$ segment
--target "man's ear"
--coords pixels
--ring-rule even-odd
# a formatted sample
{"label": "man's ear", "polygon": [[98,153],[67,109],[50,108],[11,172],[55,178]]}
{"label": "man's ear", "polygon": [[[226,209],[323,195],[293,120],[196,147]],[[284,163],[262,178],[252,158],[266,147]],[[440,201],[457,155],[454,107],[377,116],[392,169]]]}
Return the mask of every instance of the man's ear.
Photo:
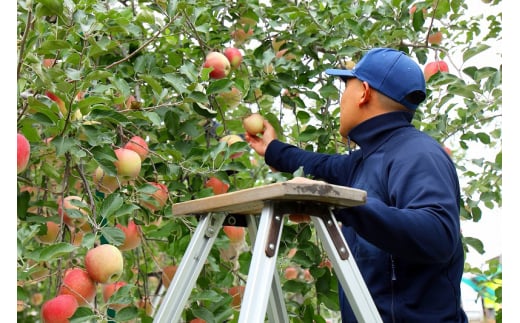
{"label": "man's ear", "polygon": [[359,103],[360,105],[368,103],[370,101],[372,92],[371,93],[371,89],[369,85],[365,80],[364,82],[362,82],[363,89],[364,91]]}

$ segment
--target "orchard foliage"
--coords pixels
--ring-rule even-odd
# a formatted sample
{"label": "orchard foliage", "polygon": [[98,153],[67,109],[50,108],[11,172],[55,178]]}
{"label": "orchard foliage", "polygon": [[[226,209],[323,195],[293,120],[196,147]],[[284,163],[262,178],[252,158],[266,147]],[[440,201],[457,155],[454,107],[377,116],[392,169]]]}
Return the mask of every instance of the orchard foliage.
{"label": "orchard foliage", "polygon": [[[17,129],[30,141],[31,153],[27,168],[17,176],[18,320],[38,323],[41,301],[31,297],[40,293],[45,301],[57,295],[65,269],[84,266],[85,252],[99,244],[108,243],[120,246],[125,236],[116,226],[133,220],[141,226],[142,242],[136,249],[124,251],[125,268],[120,280],[128,283],[111,301],[129,305],[116,313],[108,309],[99,286],[96,301],[77,310],[74,316],[97,321],[152,320],[154,309],[146,311],[139,301],[148,300],[157,305],[165,291],[160,280],[162,268],[180,262],[198,220],[194,217],[172,218],[172,204],[214,194],[204,183],[213,175],[230,185],[229,192],[288,179],[295,174],[274,173],[242,141],[229,146],[218,140],[228,134],[243,134],[242,117],[258,111],[276,127],[280,138],[309,150],[344,154],[351,145],[338,135],[340,81],[325,75],[324,70],[358,61],[364,52],[373,47],[393,47],[408,53],[422,66],[432,59],[442,59],[451,64],[449,73],[435,74],[427,83],[427,96],[413,123],[450,148],[462,178],[462,219],[479,222],[486,209],[501,207],[501,112],[502,98],[501,67],[494,60],[475,66],[474,60],[488,52],[501,37],[501,14],[466,15],[469,1],[457,0],[320,1],[114,0],[19,0],[17,14],[18,55],[17,70]],[[297,267],[300,274],[296,279],[282,282],[291,322],[324,322],[325,318],[337,317],[337,282],[311,224],[286,221],[279,253],[278,272],[282,278],[285,267]],[[222,231],[182,315],[186,322],[198,316],[211,323],[239,317],[227,289],[246,283],[251,254],[249,237],[233,254],[237,257],[225,257],[221,252],[232,246]],[[92,173],[100,166],[107,176],[117,176],[114,150],[124,146],[134,135],[147,139],[149,152],[135,181],[119,181],[112,193],[97,191]],[[242,63],[223,79],[209,79],[210,69],[202,67],[206,53],[223,50],[235,46],[244,54]],[[87,214],[88,224],[79,228],[65,225],[58,214],[58,201],[71,194],[82,197],[81,211]],[[167,204],[159,210],[146,208],[141,200],[157,190],[149,182],[163,183],[169,191]],[[43,245],[34,237],[45,234],[47,220],[62,224],[56,242]],[[468,252],[482,252],[485,248],[477,238],[464,237]],[[224,99],[233,87],[241,92],[240,103]],[[440,44],[430,44],[427,37],[438,30],[444,35]],[[494,9],[501,1],[495,0],[486,5]],[[483,149],[491,154],[474,153]],[[286,256],[295,247],[297,253]]]}

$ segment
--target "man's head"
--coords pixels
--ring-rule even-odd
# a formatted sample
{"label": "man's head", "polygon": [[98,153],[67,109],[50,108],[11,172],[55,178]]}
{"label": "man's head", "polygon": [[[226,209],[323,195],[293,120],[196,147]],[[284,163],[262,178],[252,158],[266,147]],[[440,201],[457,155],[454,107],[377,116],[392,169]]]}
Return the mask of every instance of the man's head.
{"label": "man's head", "polygon": [[367,82],[370,87],[399,103],[403,105],[410,110],[415,111],[420,103],[426,98],[426,87],[423,73],[419,65],[403,52],[388,48],[374,48],[367,52],[352,70],[344,69],[327,69],[325,72],[330,75],[338,76],[345,80],[351,78],[356,78],[363,82]]}

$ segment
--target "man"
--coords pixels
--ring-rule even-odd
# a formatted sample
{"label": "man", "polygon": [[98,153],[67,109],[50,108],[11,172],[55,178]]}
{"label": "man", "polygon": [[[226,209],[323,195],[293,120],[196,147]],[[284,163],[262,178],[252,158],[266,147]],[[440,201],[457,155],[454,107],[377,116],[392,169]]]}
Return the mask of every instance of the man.
{"label": "man", "polygon": [[[306,151],[279,141],[272,126],[266,121],[263,136],[245,135],[249,144],[275,170],[292,173],[302,166],[305,174],[332,184],[362,189],[367,192],[366,204],[336,212],[337,220],[342,223],[342,231],[384,322],[468,322],[461,305],[460,286],[464,262],[459,216],[460,190],[456,170],[449,156],[435,140],[417,129],[411,123],[415,111],[426,96],[424,76],[419,66],[403,52],[387,48],[376,48],[367,52],[352,70],[328,69],[325,73],[339,77],[346,83],[340,104],[340,135],[353,141],[361,148],[348,154],[330,155]],[[342,290],[340,294],[342,322],[357,322]]]}

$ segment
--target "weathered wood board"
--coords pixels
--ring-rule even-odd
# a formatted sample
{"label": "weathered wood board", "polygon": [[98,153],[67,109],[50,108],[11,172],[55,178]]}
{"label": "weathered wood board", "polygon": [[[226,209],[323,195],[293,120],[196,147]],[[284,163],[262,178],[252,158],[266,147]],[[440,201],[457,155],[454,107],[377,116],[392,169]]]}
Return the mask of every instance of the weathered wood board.
{"label": "weathered wood board", "polygon": [[208,197],[177,203],[172,206],[172,212],[174,216],[181,216],[195,214],[203,214],[211,212],[223,212],[231,214],[260,214],[265,201],[272,200],[299,201],[312,201],[324,204],[342,207],[350,207],[364,204],[366,201],[366,192],[362,190],[336,185],[329,184],[325,182],[307,179],[298,178],[289,181],[270,184]]}

